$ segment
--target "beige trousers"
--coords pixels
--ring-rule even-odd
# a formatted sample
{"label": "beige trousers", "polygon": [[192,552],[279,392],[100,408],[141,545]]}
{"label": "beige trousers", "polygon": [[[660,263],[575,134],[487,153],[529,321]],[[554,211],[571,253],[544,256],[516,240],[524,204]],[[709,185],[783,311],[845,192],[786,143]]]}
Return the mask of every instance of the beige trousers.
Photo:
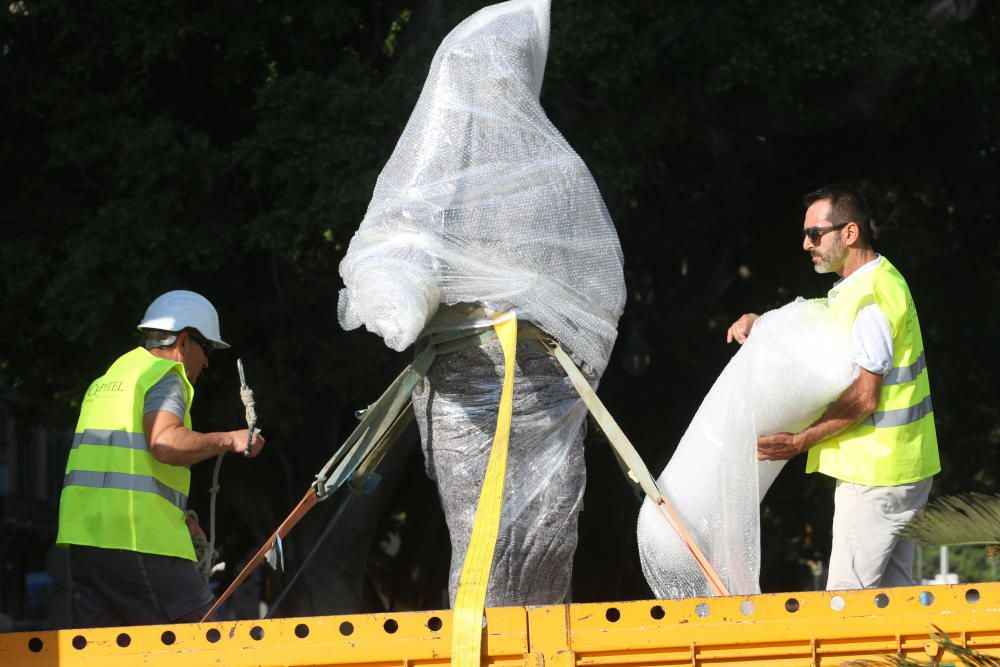
{"label": "beige trousers", "polygon": [[827,590],[839,590],[914,585],[912,570],[915,547],[913,540],[898,537],[896,533],[907,524],[927,501],[933,478],[928,478],[912,484],[883,487],[867,486],[838,481],[835,494],[835,510],[832,533],[832,548],[829,566]]}

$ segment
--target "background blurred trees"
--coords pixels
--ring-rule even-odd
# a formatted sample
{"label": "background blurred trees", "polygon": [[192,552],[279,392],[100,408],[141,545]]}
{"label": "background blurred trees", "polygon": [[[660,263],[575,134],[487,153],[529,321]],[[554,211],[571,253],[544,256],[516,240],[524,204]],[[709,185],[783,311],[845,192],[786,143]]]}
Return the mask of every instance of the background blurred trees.
{"label": "background blurred trees", "polygon": [[[0,10],[0,145],[2,300],[0,380],[30,402],[16,408],[48,422],[71,425],[85,385],[134,342],[134,327],[151,298],[174,287],[202,291],[220,307],[224,334],[237,353],[219,353],[199,386],[194,420],[201,429],[231,428],[243,419],[233,362],[243,357],[270,445],[261,459],[225,463],[220,509],[226,561],[235,562],[277,525],[364,407],[407,360],[365,332],[344,333],[336,323],[339,262],[422,86],[433,53],[444,34],[485,2],[431,0],[217,3],[23,0]],[[1000,367],[993,352],[1000,271],[998,234],[998,11],[993,4],[883,0],[869,3],[731,0],[716,3],[556,0],[543,101],[548,114],[592,169],[618,228],[626,258],[629,301],[601,394],[655,472],[661,470],[700,401],[732,353],[723,332],[738,315],[825,293],[830,277],[816,276],[800,250],[801,194],[833,180],[860,182],[877,211],[878,246],[907,276],[919,308],[928,352],[944,466],[937,492],[995,491],[1000,425],[995,386]],[[411,437],[391,463],[383,487],[346,516],[282,611],[312,613],[441,604],[449,547],[435,496]],[[573,589],[577,601],[648,597],[634,548],[635,500],[600,436],[590,429],[589,480]],[[806,561],[826,556],[832,484],[803,474],[799,460],[779,480],[764,507],[764,590],[804,588],[812,580]],[[317,509],[288,542],[292,569],[316,541],[333,509]],[[209,470],[197,468],[192,503],[206,513]],[[391,533],[403,540],[395,556],[377,545]],[[283,579],[270,575],[267,595],[274,598]]]}

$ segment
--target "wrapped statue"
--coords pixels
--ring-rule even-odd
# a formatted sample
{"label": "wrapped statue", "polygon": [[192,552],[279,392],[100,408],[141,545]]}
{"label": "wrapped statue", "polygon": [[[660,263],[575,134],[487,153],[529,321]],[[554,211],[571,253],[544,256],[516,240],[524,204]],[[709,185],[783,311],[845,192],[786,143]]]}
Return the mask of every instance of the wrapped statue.
{"label": "wrapped statue", "polygon": [[[421,348],[430,334],[491,325],[491,314],[510,311],[560,342],[595,386],[608,361],[625,301],[622,254],[616,232],[590,171],[546,116],[539,102],[549,39],[549,0],[515,0],[484,8],[461,23],[445,38],[435,55],[420,98],[393,153],[377,181],[370,205],[339,269],[345,285],[339,297],[339,321],[346,330],[365,326],[393,349]],[[513,414],[501,523],[486,602],[490,606],[560,603],[568,594],[585,480],[582,446],[586,409],[557,361],[531,340],[517,345]],[[437,358],[412,395],[429,477],[437,483],[452,542],[450,593],[453,605],[496,424],[504,364],[500,344],[495,339]]]}

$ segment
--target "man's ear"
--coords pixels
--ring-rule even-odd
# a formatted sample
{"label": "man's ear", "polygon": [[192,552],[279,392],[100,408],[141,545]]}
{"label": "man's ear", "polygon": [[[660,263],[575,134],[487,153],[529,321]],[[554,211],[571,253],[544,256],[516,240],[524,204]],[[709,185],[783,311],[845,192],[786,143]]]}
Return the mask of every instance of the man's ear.
{"label": "man's ear", "polygon": [[859,242],[861,238],[860,229],[857,223],[852,221],[848,223],[844,230],[847,234],[847,238],[845,240],[845,245],[853,246]]}

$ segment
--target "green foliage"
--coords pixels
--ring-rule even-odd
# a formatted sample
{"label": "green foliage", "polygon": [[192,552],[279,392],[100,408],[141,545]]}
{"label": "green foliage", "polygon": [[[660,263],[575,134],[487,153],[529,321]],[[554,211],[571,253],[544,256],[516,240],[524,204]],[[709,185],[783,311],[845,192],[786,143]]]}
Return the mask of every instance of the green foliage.
{"label": "green foliage", "polygon": [[[987,546],[948,546],[948,570],[957,575],[959,582],[984,582],[997,581],[998,567],[998,561],[992,549]],[[941,571],[940,554],[940,548],[917,544],[917,576],[921,579],[934,580]]]}
{"label": "green foliage", "polygon": [[887,656],[878,660],[862,660],[845,663],[845,665],[856,667],[876,665],[886,665],[898,667],[910,667],[931,666],[941,664],[948,664],[963,665],[969,667],[995,667],[1000,666],[1000,658],[983,654],[958,644],[946,633],[936,626],[932,626],[933,630],[929,634],[930,638],[939,646],[940,650],[949,653],[958,659],[958,663],[940,663],[935,659],[916,660],[902,656]]}
{"label": "green foliage", "polygon": [[[119,350],[148,300],[169,287],[200,287],[222,307],[224,325],[253,319],[255,330],[272,328],[262,320],[287,307],[272,276],[275,267],[308,281],[323,278],[327,291],[298,301],[326,300],[314,329],[335,333],[336,263],[359,218],[405,109],[387,114],[400,98],[399,84],[379,76],[380,55],[369,44],[382,19],[398,10],[343,2],[276,8],[268,3],[214,5],[210,8],[179,8],[173,3],[98,3],[92,6],[40,1],[26,3],[26,13],[4,15],[3,106],[8,122],[1,147],[11,158],[2,175],[12,194],[5,218],[12,232],[3,247],[5,303],[18,328],[1,352],[7,383],[30,396],[77,391]],[[227,317],[228,303],[254,303],[263,297],[270,304]],[[313,343],[305,335],[291,345],[305,350]]]}
{"label": "green foliage", "polygon": [[953,496],[942,497],[927,505],[914,520],[909,523],[900,534],[924,543],[940,545],[993,545],[1000,544],[1000,496],[970,493]]}

